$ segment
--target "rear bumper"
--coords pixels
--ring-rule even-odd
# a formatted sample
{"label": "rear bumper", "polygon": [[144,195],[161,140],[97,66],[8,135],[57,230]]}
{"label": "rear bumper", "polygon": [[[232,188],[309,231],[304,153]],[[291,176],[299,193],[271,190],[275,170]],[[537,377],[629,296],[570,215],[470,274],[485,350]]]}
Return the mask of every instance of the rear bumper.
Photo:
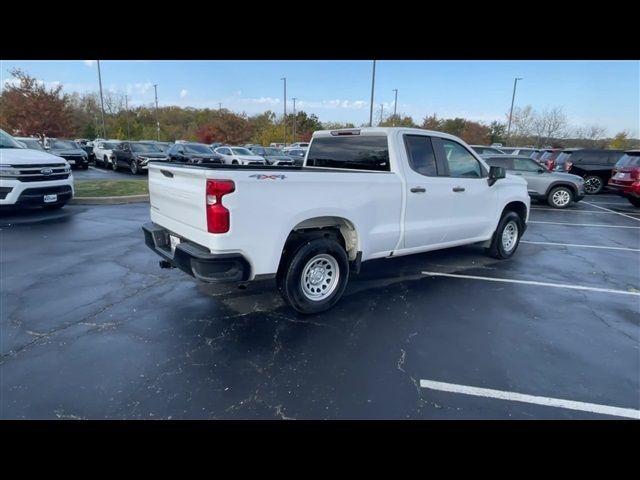
{"label": "rear bumper", "polygon": [[[206,248],[183,239],[164,228],[154,223],[147,223],[142,227],[145,238],[145,244],[168,263],[197,279],[204,282],[234,282],[247,281],[250,277],[251,270],[249,262],[240,254],[212,254]],[[171,252],[169,234],[181,238],[181,242],[176,246],[175,252]]]}
{"label": "rear bumper", "polygon": [[625,185],[614,184],[610,181],[607,186],[611,192],[619,195],[626,198],[640,198],[640,193],[635,191],[631,184]]}

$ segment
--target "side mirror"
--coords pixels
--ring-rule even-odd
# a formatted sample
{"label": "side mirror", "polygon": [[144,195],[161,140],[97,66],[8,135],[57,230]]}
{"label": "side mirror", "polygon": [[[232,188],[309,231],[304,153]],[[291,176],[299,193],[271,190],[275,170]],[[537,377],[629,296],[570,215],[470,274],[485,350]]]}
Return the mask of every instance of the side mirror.
{"label": "side mirror", "polygon": [[539,168],[537,171],[538,174],[541,174],[547,172],[547,170],[543,168]]}
{"label": "side mirror", "polygon": [[506,171],[504,167],[496,166],[490,166],[488,181],[489,186],[492,186],[497,180],[502,179],[506,177]]}

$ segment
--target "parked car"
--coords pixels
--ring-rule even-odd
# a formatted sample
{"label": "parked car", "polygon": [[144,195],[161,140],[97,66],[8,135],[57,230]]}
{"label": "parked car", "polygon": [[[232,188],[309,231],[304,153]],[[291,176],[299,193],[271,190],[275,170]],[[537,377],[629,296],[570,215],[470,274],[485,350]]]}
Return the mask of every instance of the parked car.
{"label": "parked car", "polygon": [[271,142],[269,146],[273,148],[282,148],[286,147],[286,144],[284,143]]}
{"label": "parked car", "polygon": [[473,150],[480,155],[490,155],[503,154],[504,152],[500,149],[492,146],[474,145],[470,145]]}
{"label": "parked car", "polygon": [[577,202],[583,199],[585,194],[584,187],[585,182],[581,177],[565,173],[549,171],[534,160],[526,156],[506,155],[482,156],[488,165],[504,167],[509,174],[520,176],[527,181],[529,195],[533,200],[546,201],[551,207],[560,209],[567,208],[573,202]]}
{"label": "parked car", "polygon": [[214,149],[214,152],[218,154],[222,157],[223,163],[228,164],[251,165],[264,165],[267,163],[265,159],[245,148],[241,147],[231,147],[225,146]]}
{"label": "parked car", "polygon": [[160,267],[176,267],[204,282],[246,282],[259,279],[275,279],[284,301],[297,311],[306,314],[322,312],[336,304],[345,291],[351,270],[358,272],[362,262],[482,242],[490,256],[501,259],[512,257],[527,226],[530,204],[526,181],[518,176],[506,176],[504,168],[487,166],[462,140],[448,134],[420,129],[378,127],[314,132],[303,168],[278,170],[258,165],[234,170],[225,165],[195,166],[151,164],[149,168],[150,211],[151,221],[143,226],[145,244],[161,257]]}
{"label": "parked car", "polygon": [[570,149],[566,149],[556,158],[556,162],[565,172],[581,176],[585,181],[585,190],[587,194],[596,194],[601,192],[611,177],[612,170],[619,159],[625,154],[624,150]]}
{"label": "parked car", "polygon": [[149,162],[153,160],[158,161],[168,161],[168,156],[160,150],[158,146],[153,143],[141,142],[134,142],[124,141],[116,145],[112,152],[111,163],[113,171],[117,171],[120,168],[127,168],[133,174],[139,174],[147,170]]}
{"label": "parked car", "polygon": [[95,144],[94,149],[95,161],[96,165],[100,164],[104,168],[111,168],[111,158],[113,155],[113,151],[120,142],[121,141],[115,140],[109,141],[100,141]]}
{"label": "parked car", "polygon": [[62,207],[73,197],[74,189],[73,177],[69,163],[62,158],[38,149],[24,148],[9,134],[0,129],[0,207],[14,207],[41,206],[47,209],[57,209]]}
{"label": "parked car", "polygon": [[226,144],[222,143],[216,143],[218,142],[209,144],[209,146],[213,151],[216,148],[223,146],[227,146]]}
{"label": "parked car", "polygon": [[75,141],[87,154],[90,162],[95,161],[95,158],[93,150],[93,145],[90,145],[88,139],[75,139]]}
{"label": "parked car", "polygon": [[42,151],[45,151],[44,147],[43,147],[38,138],[34,137],[12,137],[17,141],[25,146],[25,148]]}
{"label": "parked car", "polygon": [[618,161],[612,171],[611,177],[608,183],[608,187],[618,194],[628,199],[629,202],[636,207],[640,207],[640,150],[631,150],[626,152]]}
{"label": "parked car", "polygon": [[556,148],[551,148],[547,149],[542,149],[539,155],[534,159],[551,171],[555,170],[556,164],[556,159],[562,151],[562,149]]}
{"label": "parked car", "polygon": [[288,149],[295,149],[300,148],[305,149],[309,148],[310,143],[308,142],[296,142],[291,144],[286,147]]}
{"label": "parked car", "polygon": [[151,142],[153,143],[163,152],[167,152],[169,148],[170,148],[175,144],[171,142]]}
{"label": "parked car", "polygon": [[308,150],[304,149],[293,149],[287,151],[286,155],[293,158],[294,162],[294,165],[299,166],[303,165],[305,156]]}
{"label": "parked car", "polygon": [[253,153],[262,157],[266,160],[268,165],[278,165],[282,166],[287,165],[294,165],[294,158],[290,156],[284,154],[282,150],[269,147],[255,146],[249,148]]}
{"label": "parked car", "polygon": [[77,167],[85,169],[88,169],[89,163],[89,159],[88,154],[73,140],[48,138],[44,147],[49,153],[63,158],[73,167]]}
{"label": "parked car", "polygon": [[503,147],[499,149],[504,153],[512,155],[516,155],[532,157],[536,153],[540,151],[534,148],[528,147]]}
{"label": "parked car", "polygon": [[182,143],[180,144],[175,144],[165,152],[171,161],[190,163],[223,163],[222,156],[212,151],[208,145],[200,143]]}

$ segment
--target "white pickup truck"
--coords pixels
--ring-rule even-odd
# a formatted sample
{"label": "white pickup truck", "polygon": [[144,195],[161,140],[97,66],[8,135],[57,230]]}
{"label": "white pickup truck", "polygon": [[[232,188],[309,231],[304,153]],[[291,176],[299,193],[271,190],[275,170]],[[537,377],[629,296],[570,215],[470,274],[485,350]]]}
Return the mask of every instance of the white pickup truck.
{"label": "white pickup truck", "polygon": [[410,128],[364,128],[315,132],[302,167],[219,165],[149,164],[149,179],[151,223],[143,225],[146,245],[162,257],[161,267],[177,267],[200,281],[209,282],[227,281],[240,283],[275,277],[281,295],[292,308],[303,313],[317,313],[331,308],[343,294],[351,271],[359,272],[361,261],[399,256],[481,242],[490,255],[503,260],[512,256],[526,227],[530,205],[526,181],[506,174],[503,167],[489,167],[461,139],[444,133]]}

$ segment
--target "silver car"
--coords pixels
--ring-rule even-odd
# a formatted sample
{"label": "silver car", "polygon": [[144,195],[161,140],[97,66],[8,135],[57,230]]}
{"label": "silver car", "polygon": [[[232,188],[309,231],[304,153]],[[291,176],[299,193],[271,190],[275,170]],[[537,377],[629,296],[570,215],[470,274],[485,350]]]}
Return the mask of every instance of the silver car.
{"label": "silver car", "polygon": [[497,166],[504,167],[509,174],[521,176],[527,181],[529,196],[535,200],[546,201],[551,207],[561,209],[568,207],[573,202],[577,202],[584,198],[584,179],[576,175],[549,171],[534,160],[526,156],[508,155],[502,155],[483,155],[482,157],[489,166]]}

